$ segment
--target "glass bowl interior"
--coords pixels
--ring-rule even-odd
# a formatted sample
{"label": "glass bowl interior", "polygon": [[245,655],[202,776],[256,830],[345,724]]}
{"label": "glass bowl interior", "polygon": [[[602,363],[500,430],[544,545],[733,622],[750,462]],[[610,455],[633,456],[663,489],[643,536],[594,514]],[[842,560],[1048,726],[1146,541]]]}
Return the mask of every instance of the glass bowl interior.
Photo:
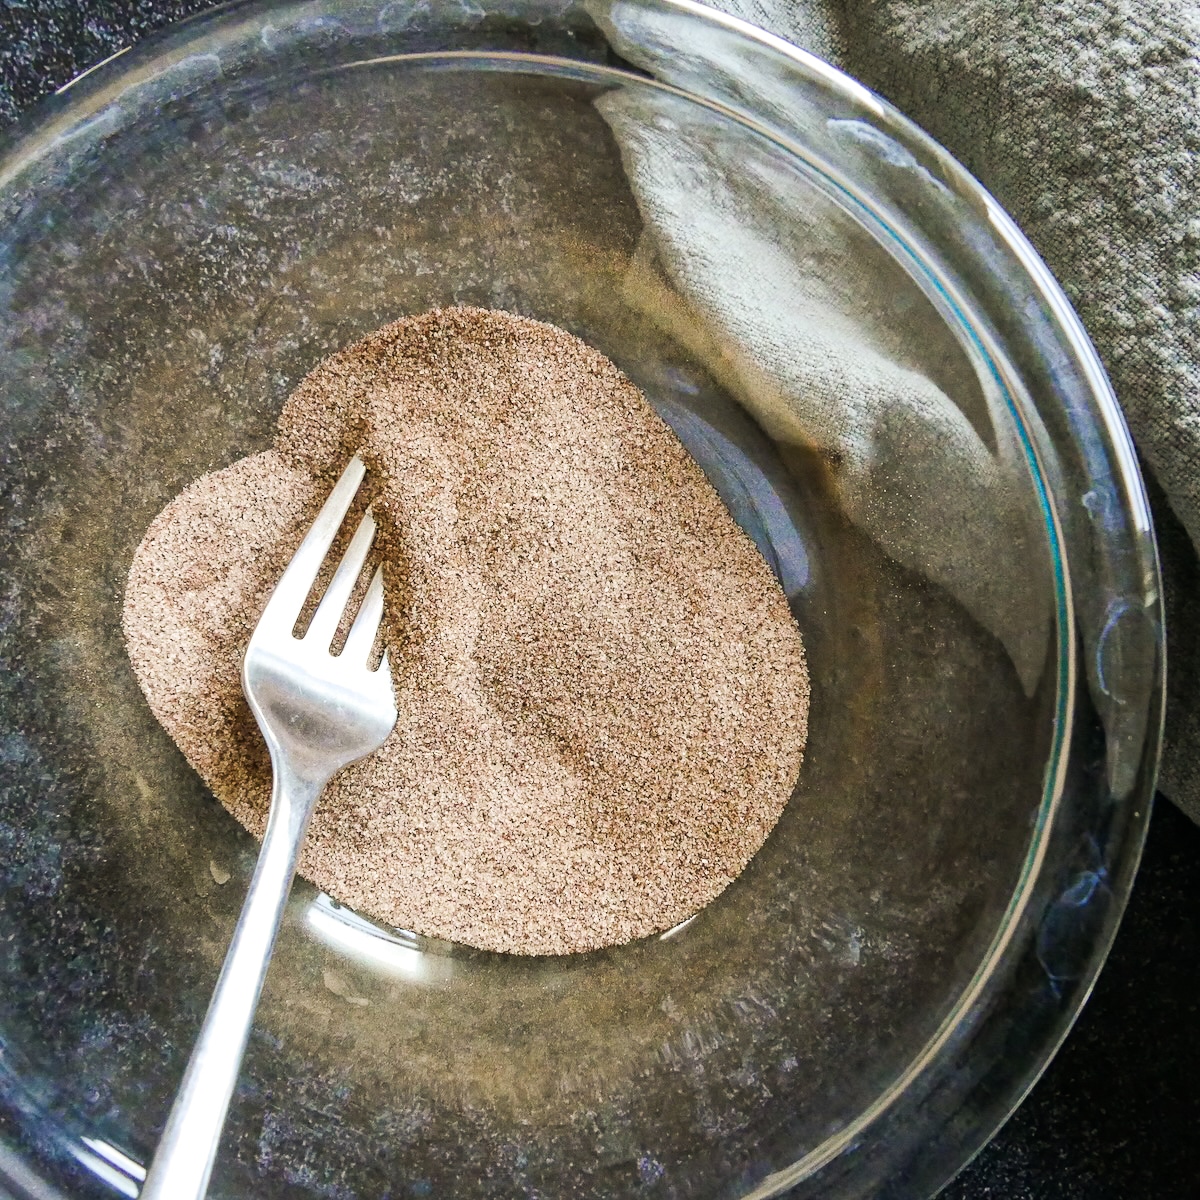
{"label": "glass bowl interior", "polygon": [[[840,1155],[827,1195],[870,1195],[894,1177],[904,1142],[845,1165],[856,1139],[870,1141],[871,1121],[906,1090],[928,1096],[948,1038],[964,1039],[1040,930],[1028,910],[1067,885],[1044,869],[1056,829],[1063,830],[1072,736],[1104,760],[1103,722],[1081,718],[1087,670],[1077,664],[1070,530],[1055,501],[1071,468],[1054,457],[1055,433],[1038,424],[1021,362],[984,315],[955,297],[951,273],[860,202],[881,189],[875,145],[851,129],[857,160],[797,155],[772,134],[700,95],[654,82],[560,15],[536,27],[545,44],[513,54],[507,25],[490,46],[413,46],[389,57],[355,34],[347,5],[274,20],[254,6],[178,33],[47,112],[0,161],[0,1036],[5,1130],[20,1156],[74,1195],[132,1195],[186,1060],[244,893],[257,846],[210,796],[148,710],[129,668],[119,626],[125,572],[150,519],[191,480],[268,445],[282,401],[319,358],[388,321],[440,305],[504,308],[561,325],[609,355],[646,393],[756,541],[804,631],[814,691],[806,763],[780,824],[740,879],[679,928],[634,944],[587,955],[534,959],[493,955],[380,928],[301,882],[296,883],[211,1189],[214,1196],[763,1195],[814,1178]],[[1110,643],[1108,684],[1129,683],[1142,722],[1131,781],[1117,799],[1145,797],[1156,705],[1155,598],[1142,599],[1147,663]],[[1086,869],[1118,898],[1141,826],[1131,817],[1115,828],[1116,858],[1077,867],[1087,821],[1067,821],[1072,881]],[[1090,980],[1118,903],[1087,927],[1079,964],[1045,970],[1062,995]],[[944,455],[945,437],[976,448],[996,504],[964,494]],[[1007,1103],[1054,1040],[1040,1035],[1011,1072]],[[831,120],[858,119],[827,83]],[[1103,770],[1079,778],[1083,794],[1105,791]]]}

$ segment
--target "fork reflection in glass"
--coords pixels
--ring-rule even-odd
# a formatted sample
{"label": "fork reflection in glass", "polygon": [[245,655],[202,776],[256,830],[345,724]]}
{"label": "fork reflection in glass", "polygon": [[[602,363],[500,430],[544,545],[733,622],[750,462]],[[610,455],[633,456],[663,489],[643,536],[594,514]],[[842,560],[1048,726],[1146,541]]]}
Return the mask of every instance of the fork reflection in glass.
{"label": "fork reflection in glass", "polygon": [[332,643],[373,541],[376,526],[370,510],[365,513],[303,637],[294,636],[293,629],[366,471],[355,456],[341,476],[272,593],[245,650],[242,667],[243,690],[269,748],[274,778],[268,824],[254,875],[202,1027],[140,1195],[141,1200],[200,1200],[205,1195],[219,1139],[293,878],[303,837],[317,799],[335,773],[380,748],[398,719],[387,654],[373,671],[369,663],[384,609],[382,567],[377,568],[340,654],[332,654]]}

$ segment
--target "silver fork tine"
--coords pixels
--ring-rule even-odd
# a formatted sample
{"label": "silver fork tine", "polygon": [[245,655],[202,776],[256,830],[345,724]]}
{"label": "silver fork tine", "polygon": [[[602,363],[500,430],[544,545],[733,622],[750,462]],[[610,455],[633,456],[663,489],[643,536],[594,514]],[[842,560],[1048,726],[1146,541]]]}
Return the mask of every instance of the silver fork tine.
{"label": "silver fork tine", "polygon": [[365,474],[365,466],[356,455],[344,471],[281,577],[265,607],[258,628],[274,625],[286,626],[289,632],[300,614],[308,595]]}
{"label": "silver fork tine", "polygon": [[344,614],[348,600],[368,555],[376,530],[376,524],[368,508],[340,561],[333,578],[312,619],[305,637],[311,637],[317,646],[329,646]]}
{"label": "silver fork tine", "polygon": [[[378,566],[375,572],[358,614],[351,628],[342,652],[342,657],[351,662],[365,662],[368,658],[376,637],[384,607],[383,574],[382,566]],[[386,668],[386,654],[380,669]]]}

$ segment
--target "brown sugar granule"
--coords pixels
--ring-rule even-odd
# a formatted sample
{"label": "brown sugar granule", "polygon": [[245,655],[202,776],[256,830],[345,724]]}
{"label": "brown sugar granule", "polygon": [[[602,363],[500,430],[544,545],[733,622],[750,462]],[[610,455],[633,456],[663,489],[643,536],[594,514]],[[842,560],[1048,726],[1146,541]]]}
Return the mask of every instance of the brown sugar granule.
{"label": "brown sugar granule", "polygon": [[153,711],[225,807],[257,837],[264,832],[270,792],[270,763],[239,686],[240,656],[271,589],[347,459],[357,451],[366,463],[387,593],[383,633],[393,670],[399,721],[382,750],[336,777],[318,803],[301,856],[300,873],[344,904],[384,923],[486,949],[531,954],[567,953],[616,944],[670,928],[718,896],[760,847],[781,814],[797,777],[806,735],[808,680],[800,635],[778,583],[695,463],[636,388],[603,355],[559,328],[503,313],[458,307],[395,322],[321,362],[282,410],[275,446],[193,483],[155,518],[131,563],[123,625],[132,664]]}

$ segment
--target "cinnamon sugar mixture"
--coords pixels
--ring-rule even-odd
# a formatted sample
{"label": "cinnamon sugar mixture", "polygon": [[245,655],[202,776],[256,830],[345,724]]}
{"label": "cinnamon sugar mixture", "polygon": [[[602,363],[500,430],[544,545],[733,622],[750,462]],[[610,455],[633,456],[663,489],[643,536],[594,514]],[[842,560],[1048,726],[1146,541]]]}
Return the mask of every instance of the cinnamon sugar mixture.
{"label": "cinnamon sugar mixture", "polygon": [[344,904],[384,923],[490,950],[537,954],[583,951],[659,932],[696,913],[736,877],[775,825],[797,778],[806,734],[808,681],[800,635],[776,580],[697,466],[635,387],[600,353],[555,327],[503,313],[460,307],[397,321],[320,363],[286,402],[273,448],[197,480],[156,517],[132,561],[123,623],[131,661],[153,711],[225,807],[257,837],[264,831],[270,792],[270,763],[240,689],[240,656],[272,586],[352,453],[365,460],[388,596],[382,637],[390,652],[400,720],[382,750],[336,777],[318,804],[301,857],[300,872]]}

